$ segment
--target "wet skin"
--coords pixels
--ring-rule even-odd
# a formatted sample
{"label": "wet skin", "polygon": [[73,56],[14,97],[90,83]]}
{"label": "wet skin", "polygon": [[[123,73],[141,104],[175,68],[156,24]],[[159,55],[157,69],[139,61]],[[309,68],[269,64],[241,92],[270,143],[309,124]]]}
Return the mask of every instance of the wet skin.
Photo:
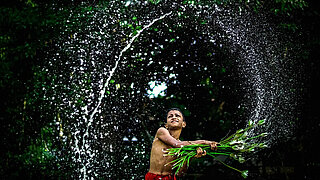
{"label": "wet skin", "polygon": [[[165,165],[175,159],[175,157],[169,156],[165,156],[165,150],[173,147],[175,148],[193,144],[205,144],[210,145],[213,150],[217,149],[217,143],[213,141],[202,140],[190,141],[180,141],[179,138],[183,128],[186,127],[186,123],[183,119],[181,112],[176,110],[170,110],[167,115],[167,121],[165,126],[158,129],[153,142],[151,151],[150,162],[150,168],[148,172],[161,175],[167,175],[172,174],[172,165]],[[196,157],[204,156],[207,153],[201,149],[198,149]],[[186,171],[186,166],[180,171],[182,172]]]}

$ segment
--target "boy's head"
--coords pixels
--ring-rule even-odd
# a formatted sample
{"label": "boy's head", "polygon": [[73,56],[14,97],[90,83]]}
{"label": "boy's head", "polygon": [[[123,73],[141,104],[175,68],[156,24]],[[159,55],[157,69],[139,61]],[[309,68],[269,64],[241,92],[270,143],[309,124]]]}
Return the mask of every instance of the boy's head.
{"label": "boy's head", "polygon": [[183,113],[181,109],[177,108],[171,108],[167,110],[166,113],[167,118],[168,117],[168,113],[171,111],[176,110],[174,111],[179,111],[181,114],[183,118],[183,121],[185,121],[185,118]]}
{"label": "boy's head", "polygon": [[186,126],[185,118],[182,112],[179,108],[172,108],[167,111],[167,115],[166,119],[167,119],[165,127],[170,129],[183,128]]}

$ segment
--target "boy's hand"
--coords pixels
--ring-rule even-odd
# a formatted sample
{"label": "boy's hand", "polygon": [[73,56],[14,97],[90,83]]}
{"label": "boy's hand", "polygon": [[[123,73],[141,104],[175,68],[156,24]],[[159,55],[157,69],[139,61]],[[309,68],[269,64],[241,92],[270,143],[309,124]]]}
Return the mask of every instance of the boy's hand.
{"label": "boy's hand", "polygon": [[208,145],[210,145],[212,151],[213,150],[217,150],[218,147],[217,146],[218,143],[214,141],[207,141],[209,142]]}
{"label": "boy's hand", "polygon": [[197,154],[193,157],[199,158],[206,155],[207,154],[205,150],[204,150],[200,147],[197,148]]}

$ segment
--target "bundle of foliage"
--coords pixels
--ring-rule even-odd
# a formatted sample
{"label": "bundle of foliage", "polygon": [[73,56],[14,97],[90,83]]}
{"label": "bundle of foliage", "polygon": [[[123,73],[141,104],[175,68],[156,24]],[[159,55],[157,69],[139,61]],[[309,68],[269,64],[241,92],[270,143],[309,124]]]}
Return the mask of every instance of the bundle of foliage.
{"label": "bundle of foliage", "polygon": [[253,152],[257,149],[264,148],[268,146],[264,143],[256,143],[253,139],[264,137],[268,135],[268,133],[262,133],[256,136],[250,137],[248,135],[248,131],[256,127],[265,123],[265,120],[261,120],[255,124],[250,120],[247,128],[238,130],[233,134],[226,138],[222,140],[218,143],[217,150],[211,150],[210,146],[201,144],[195,144],[184,146],[180,148],[173,148],[167,149],[168,155],[178,157],[167,164],[172,164],[172,169],[176,169],[175,173],[177,174],[182,167],[186,165],[188,167],[191,158],[197,155],[197,150],[201,149],[206,151],[206,154],[214,158],[220,162],[224,165],[236,171],[240,172],[245,179],[248,175],[248,170],[244,170],[242,171],[227,164],[216,158],[217,154],[218,155],[226,156],[235,160],[241,163],[245,162],[245,155]]}

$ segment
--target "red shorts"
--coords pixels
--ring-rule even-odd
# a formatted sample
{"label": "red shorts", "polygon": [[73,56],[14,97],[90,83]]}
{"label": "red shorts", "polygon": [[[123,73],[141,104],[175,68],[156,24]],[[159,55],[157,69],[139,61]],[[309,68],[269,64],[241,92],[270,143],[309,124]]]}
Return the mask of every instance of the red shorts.
{"label": "red shorts", "polygon": [[176,179],[175,175],[170,175],[172,174],[166,175],[161,175],[155,174],[148,172],[145,176],[145,180],[176,180]]}

